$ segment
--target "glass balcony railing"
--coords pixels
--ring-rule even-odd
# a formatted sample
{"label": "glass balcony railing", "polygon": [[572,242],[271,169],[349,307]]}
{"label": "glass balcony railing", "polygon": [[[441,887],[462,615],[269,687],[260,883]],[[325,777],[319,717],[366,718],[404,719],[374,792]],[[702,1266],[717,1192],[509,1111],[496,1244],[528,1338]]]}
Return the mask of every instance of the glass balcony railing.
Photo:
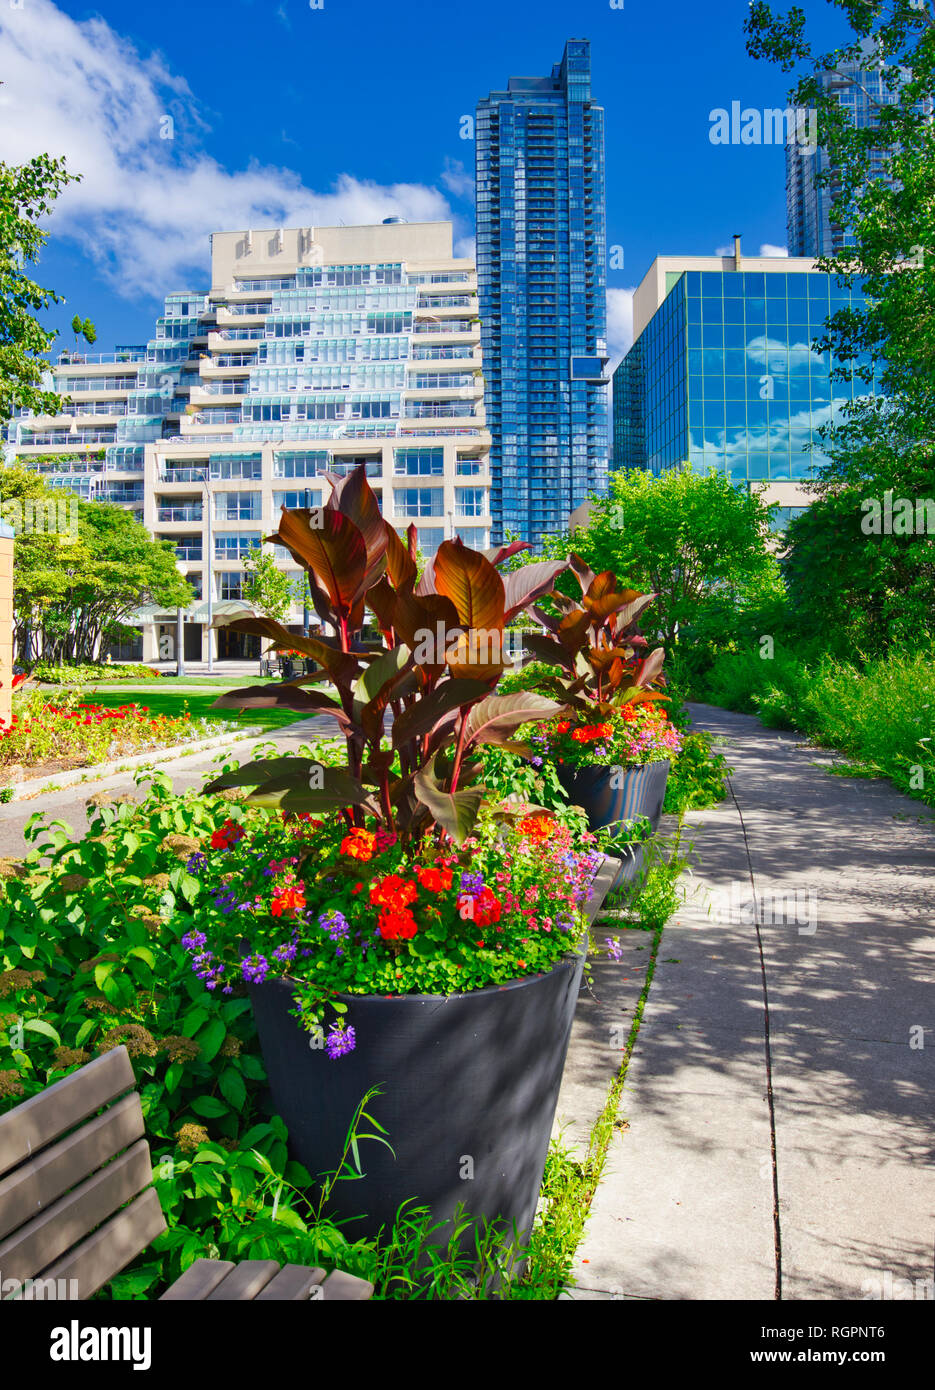
{"label": "glass balcony railing", "polygon": [[146,360],[146,349],[142,347],[135,347],[112,353],[90,354],[81,352],[65,350],[59,354],[58,365],[114,364],[118,363],[141,362]]}
{"label": "glass balcony railing", "polygon": [[186,507],[159,507],[157,513],[157,519],[159,523],[166,522],[172,523],[179,522],[203,522],[203,510],[202,505]]}

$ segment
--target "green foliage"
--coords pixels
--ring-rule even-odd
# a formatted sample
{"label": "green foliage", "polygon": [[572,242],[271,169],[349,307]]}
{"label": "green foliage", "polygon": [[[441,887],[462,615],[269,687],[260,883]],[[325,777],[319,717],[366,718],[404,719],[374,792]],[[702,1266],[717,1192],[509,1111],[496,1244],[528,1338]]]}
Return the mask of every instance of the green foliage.
{"label": "green foliage", "polygon": [[[127,622],[142,605],[157,604],[170,609],[190,603],[192,590],[178,572],[171,542],[153,540],[142,524],[120,505],[101,502],[86,502],[49,487],[38,474],[18,466],[0,470],[0,511],[10,519],[25,514],[25,504],[39,505],[56,523],[47,529],[19,528],[14,553],[14,603],[18,644],[23,650],[26,625],[42,634],[44,659],[94,663],[103,639],[128,636]],[[63,510],[68,515],[64,530],[58,523]]]}
{"label": "green foliage", "polygon": [[902,791],[935,806],[935,663],[928,653],[892,654],[869,663],[864,669],[823,657],[810,666],[785,652],[768,662],[749,652],[722,655],[708,674],[705,698],[716,704],[758,715],[767,726],[798,729],[821,745],[838,749],[856,760],[868,774],[890,777]]}
{"label": "green foliage", "polygon": [[771,511],[754,492],[736,488],[726,477],[713,471],[701,476],[687,466],[666,470],[659,478],[639,469],[612,472],[608,497],[593,499],[588,527],[573,536],[574,547],[595,571],[612,570],[626,585],[657,595],[646,621],[646,633],[657,633],[670,653],[683,645],[682,628],[730,617],[769,572],[768,524]]}
{"label": "green foliage", "polygon": [[158,668],[147,665],[95,663],[70,663],[55,665],[40,660],[33,666],[31,674],[37,680],[59,685],[73,685],[80,686],[105,682],[131,682],[136,683],[158,680],[162,674]]}
{"label": "green foliage", "polygon": [[56,393],[42,389],[41,381],[48,364],[43,355],[52,347],[56,334],[43,329],[35,314],[63,301],[53,290],[41,287],[27,275],[27,268],[38,261],[49,234],[39,227],[68,183],[76,181],[78,176],[67,174],[65,161],[42,153],[20,167],[0,163],[0,424],[10,419],[16,407],[26,407],[38,413],[57,414],[63,401]]}
{"label": "green foliage", "polygon": [[301,590],[306,584],[295,584],[277,564],[272,554],[255,546],[243,557],[244,581],[242,592],[244,600],[265,616],[280,622],[288,615],[294,598],[301,602]]}
{"label": "green foliage", "polygon": [[670,769],[663,809],[666,814],[681,814],[690,810],[712,807],[724,799],[727,793],[726,778],[732,770],[727,765],[724,755],[712,750],[712,737],[708,732],[698,730],[684,736],[681,750]]}
{"label": "green foliage", "polygon": [[[817,181],[828,188],[831,223],[845,232],[847,245],[818,264],[864,294],[863,306],[834,313],[816,350],[832,352],[835,379],[849,383],[854,372],[859,393],[823,432],[826,455],[813,486],[818,501],[790,529],[789,583],[798,625],[833,651],[849,656],[854,644],[866,655],[880,655],[909,641],[917,651],[931,647],[935,601],[935,533],[875,533],[862,528],[864,503],[881,504],[887,491],[910,502],[932,500],[935,419],[935,129],[925,108],[935,89],[935,33],[930,7],[909,2],[888,6],[833,0],[839,46],[826,51],[812,44],[804,10],[796,7],[782,17],[757,0],[745,21],[749,52],[796,73],[790,101],[817,113],[817,142],[829,157]],[[856,57],[880,72],[883,100],[866,92],[875,119],[858,128],[838,89],[822,80]],[[887,178],[866,177],[870,165],[884,168]]]}

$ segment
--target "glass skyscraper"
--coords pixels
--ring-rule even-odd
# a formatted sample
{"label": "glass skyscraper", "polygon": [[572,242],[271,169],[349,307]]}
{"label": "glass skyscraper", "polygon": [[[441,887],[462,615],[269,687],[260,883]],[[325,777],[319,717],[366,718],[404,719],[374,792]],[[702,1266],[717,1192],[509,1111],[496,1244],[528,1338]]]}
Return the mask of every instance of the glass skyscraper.
{"label": "glass skyscraper", "polygon": [[657,261],[635,296],[635,329],[639,337],[614,374],[614,467],[644,468],[656,473],[687,461],[699,472],[715,468],[736,483],[770,483],[770,499],[789,506],[805,501],[802,485],[825,456],[819,430],[837,416],[845,402],[868,389],[861,380],[831,381],[832,355],[814,348],[830,313],[859,301],[859,292],[838,287],[838,277],[817,272],[809,259],[746,258],[732,257],[665,258]]}
{"label": "glass skyscraper", "polygon": [[477,268],[492,483],[491,510],[494,540],[510,531],[535,543],[542,534],[565,527],[570,512],[592,491],[606,488],[606,253],[603,109],[591,102],[589,42],[571,39],[549,77],[510,78],[506,91],[494,91],[478,104],[476,124]]}
{"label": "glass skyscraper", "polygon": [[[815,150],[791,138],[786,145],[787,244],[790,256],[830,256],[852,242],[853,238],[830,220],[830,211],[835,195],[833,167],[824,149]],[[872,45],[866,40],[864,56],[849,62],[842,62],[831,72],[821,74],[819,79],[825,92],[832,95],[844,107],[856,129],[872,128],[878,124],[880,107],[895,103],[899,94],[889,90],[872,55]],[[869,178],[887,178],[887,161],[883,150],[874,150],[868,155],[867,174]],[[931,118],[934,102],[929,96],[920,103],[918,109]],[[818,185],[816,175],[830,171],[832,182]]]}

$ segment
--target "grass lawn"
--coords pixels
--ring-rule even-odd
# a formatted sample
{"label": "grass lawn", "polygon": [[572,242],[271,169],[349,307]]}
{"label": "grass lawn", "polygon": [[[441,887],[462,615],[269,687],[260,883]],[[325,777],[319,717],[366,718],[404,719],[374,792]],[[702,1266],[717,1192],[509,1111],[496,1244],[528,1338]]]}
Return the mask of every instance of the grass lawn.
{"label": "grass lawn", "polygon": [[152,713],[179,716],[188,710],[194,718],[202,717],[214,720],[224,720],[236,725],[266,729],[282,727],[309,717],[305,714],[287,710],[266,709],[243,711],[228,709],[216,709],[210,708],[220,691],[207,691],[203,694],[163,689],[160,683],[159,688],[131,692],[100,688],[87,695],[87,702],[115,708],[126,703],[133,703],[149,709]]}

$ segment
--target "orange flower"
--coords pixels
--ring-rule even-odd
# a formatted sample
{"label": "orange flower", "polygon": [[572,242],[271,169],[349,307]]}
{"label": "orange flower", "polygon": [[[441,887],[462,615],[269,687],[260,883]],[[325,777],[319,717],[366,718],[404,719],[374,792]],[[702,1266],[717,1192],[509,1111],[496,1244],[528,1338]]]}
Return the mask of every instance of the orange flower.
{"label": "orange flower", "polygon": [[342,841],[340,847],[340,852],[352,858],[365,862],[372,858],[376,843],[376,837],[373,833],[363,829],[358,828],[351,831]]}
{"label": "orange flower", "polygon": [[570,721],[566,720],[560,720],[556,726],[556,733],[562,734],[568,731],[571,726]]}
{"label": "orange flower", "polygon": [[556,823],[553,817],[546,814],[536,814],[525,817],[517,823],[517,831],[521,837],[532,840],[539,844],[550,838],[556,829]]}

